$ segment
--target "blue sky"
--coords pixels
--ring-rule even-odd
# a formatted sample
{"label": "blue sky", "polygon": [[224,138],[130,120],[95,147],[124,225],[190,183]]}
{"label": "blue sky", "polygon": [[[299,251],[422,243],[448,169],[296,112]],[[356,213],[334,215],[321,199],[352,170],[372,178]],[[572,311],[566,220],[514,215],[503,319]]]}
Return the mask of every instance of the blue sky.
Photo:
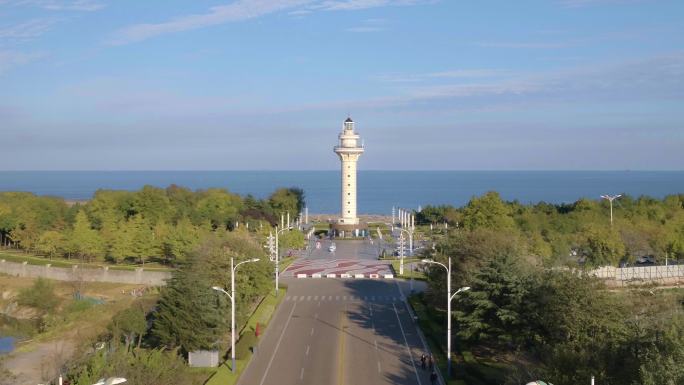
{"label": "blue sky", "polygon": [[0,170],[131,170],[336,169],[339,163],[331,150],[346,114],[353,116],[367,149],[358,166],[362,169],[567,170],[684,169],[684,1],[628,0],[468,1],[452,0],[249,0],[206,1],[0,0]]}

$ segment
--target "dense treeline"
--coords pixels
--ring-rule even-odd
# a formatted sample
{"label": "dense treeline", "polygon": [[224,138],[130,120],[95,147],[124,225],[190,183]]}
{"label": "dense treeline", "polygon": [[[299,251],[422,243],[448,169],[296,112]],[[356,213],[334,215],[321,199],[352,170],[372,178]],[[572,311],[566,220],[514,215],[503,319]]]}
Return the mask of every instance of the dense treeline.
{"label": "dense treeline", "polygon": [[220,230],[232,230],[240,226],[248,226],[251,231],[266,231],[279,220],[280,214],[288,212],[294,219],[303,207],[304,198],[302,189],[293,188],[276,190],[268,199],[260,200],[250,196],[242,197],[222,189],[213,189],[194,191],[173,185],[165,189],[147,186],[136,192],[122,191],[98,190],[91,201],[71,205],[59,198],[37,196],[30,193],[16,192],[0,192],[0,244],[17,248],[51,257],[79,258],[85,261],[104,260],[115,262],[130,260],[143,262],[152,259],[170,263],[182,261],[204,236]]}
{"label": "dense treeline", "polygon": [[646,197],[634,198],[626,195],[614,201],[614,222],[611,227],[608,201],[582,199],[572,204],[555,205],[542,202],[534,205],[525,205],[518,202],[503,202],[497,193],[492,192],[472,199],[466,206],[459,208],[448,206],[428,206],[415,216],[418,225],[442,225],[446,222],[452,228],[458,228],[468,232],[492,230],[505,235],[522,248],[521,253],[538,260],[546,265],[562,265],[570,263],[585,262],[588,266],[617,265],[621,262],[634,263],[640,256],[651,255],[663,263],[666,258],[675,259],[684,259],[684,194],[666,196],[663,200]]}
{"label": "dense treeline", "polygon": [[[470,286],[471,290],[459,294],[454,301],[455,345],[462,351],[475,352],[486,359],[513,363],[503,378],[514,384],[540,379],[559,385],[587,383],[593,374],[598,383],[609,385],[629,385],[684,384],[684,294],[679,290],[608,290],[601,280],[582,274],[580,269],[557,268],[558,265],[575,265],[585,257],[588,265],[615,264],[645,254],[682,259],[684,255],[684,195],[673,195],[661,200],[625,197],[614,208],[614,223],[611,229],[608,205],[597,201],[581,200],[571,205],[524,205],[514,202],[503,202],[495,192],[472,199],[464,208],[442,207],[427,207],[418,216],[422,224],[450,222],[449,230],[432,231],[435,247],[424,250],[424,256],[446,264],[448,256],[452,258],[452,287]],[[440,266],[427,265],[429,291],[424,299],[437,309],[445,309],[446,273]]]}

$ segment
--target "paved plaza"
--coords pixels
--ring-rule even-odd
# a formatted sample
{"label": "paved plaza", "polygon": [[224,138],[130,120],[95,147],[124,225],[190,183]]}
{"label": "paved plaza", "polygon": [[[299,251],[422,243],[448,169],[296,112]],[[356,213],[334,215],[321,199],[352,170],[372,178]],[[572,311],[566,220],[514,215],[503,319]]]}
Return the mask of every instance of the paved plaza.
{"label": "paved plaza", "polygon": [[[282,274],[283,278],[305,275],[309,277],[316,276],[326,277],[333,275],[338,278],[346,275],[353,277],[361,275],[367,278],[376,275],[380,277],[393,274],[389,262],[379,261],[377,257],[380,251],[378,243],[367,240],[341,240],[337,241],[327,240],[311,241],[308,251],[299,259],[290,265]],[[332,253],[328,248],[334,243],[337,248]],[[320,244],[316,248],[316,242]]]}

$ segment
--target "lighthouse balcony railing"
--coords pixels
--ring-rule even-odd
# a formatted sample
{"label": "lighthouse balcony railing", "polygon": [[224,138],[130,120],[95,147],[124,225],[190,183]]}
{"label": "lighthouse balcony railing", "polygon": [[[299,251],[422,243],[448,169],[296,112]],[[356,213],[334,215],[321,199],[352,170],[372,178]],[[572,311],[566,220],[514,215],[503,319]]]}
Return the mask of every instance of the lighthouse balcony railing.
{"label": "lighthouse balcony railing", "polygon": [[359,144],[357,140],[356,146],[352,147],[337,145],[338,146],[334,146],[334,150],[349,150],[360,149],[364,149],[364,145],[363,143]]}

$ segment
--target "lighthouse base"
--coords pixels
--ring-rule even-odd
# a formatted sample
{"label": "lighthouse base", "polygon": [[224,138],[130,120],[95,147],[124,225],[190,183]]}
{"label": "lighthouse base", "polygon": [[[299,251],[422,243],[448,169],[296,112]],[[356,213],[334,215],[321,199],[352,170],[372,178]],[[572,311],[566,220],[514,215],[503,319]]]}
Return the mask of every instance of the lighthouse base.
{"label": "lighthouse base", "polygon": [[341,238],[346,238],[367,237],[369,234],[368,226],[362,223],[354,224],[347,224],[333,223],[331,226],[331,232],[334,237]]}

